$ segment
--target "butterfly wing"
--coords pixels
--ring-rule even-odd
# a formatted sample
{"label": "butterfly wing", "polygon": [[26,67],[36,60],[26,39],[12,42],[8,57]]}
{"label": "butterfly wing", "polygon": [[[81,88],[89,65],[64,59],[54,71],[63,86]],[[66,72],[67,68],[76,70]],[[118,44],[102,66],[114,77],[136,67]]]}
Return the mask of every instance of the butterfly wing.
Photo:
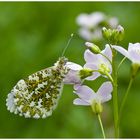
{"label": "butterfly wing", "polygon": [[51,115],[53,111],[56,107],[59,99],[60,98],[63,87],[63,80],[67,72],[67,68],[65,67],[64,58],[60,58],[60,60],[53,66],[37,72],[31,75],[26,79],[23,79],[19,81],[8,95],[7,102],[7,107],[10,112],[14,112],[15,114],[19,114],[20,116],[24,116],[27,118],[45,118]]}

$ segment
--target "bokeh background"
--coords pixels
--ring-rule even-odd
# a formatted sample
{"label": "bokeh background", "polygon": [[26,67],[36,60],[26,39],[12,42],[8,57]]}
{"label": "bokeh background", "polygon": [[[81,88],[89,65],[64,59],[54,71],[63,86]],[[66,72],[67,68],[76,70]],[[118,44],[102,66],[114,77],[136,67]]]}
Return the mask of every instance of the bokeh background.
{"label": "bokeh background", "polygon": [[[108,15],[118,17],[120,24],[124,26],[125,30],[125,38],[120,45],[127,47],[129,42],[140,42],[140,2],[131,3],[133,2],[11,2],[1,2],[0,5],[0,115],[0,138],[94,138],[101,138],[102,136],[96,116],[91,111],[90,107],[74,106],[72,102],[75,97],[72,86],[68,85],[64,87],[63,93],[58,106],[51,117],[44,119],[35,120],[33,119],[26,119],[17,115],[12,114],[6,109],[5,102],[7,95],[16,83],[19,80],[37,71],[47,67],[52,66],[61,54],[66,45],[71,33],[76,33],[65,55],[69,60],[83,65],[84,63],[83,54],[85,50],[84,45],[84,40],[80,38],[77,34],[78,27],[75,22],[76,17],[81,13],[85,12],[90,13],[94,11],[101,11]],[[123,113],[120,125],[121,137],[124,138],[140,138],[140,108],[139,110],[140,102],[140,76],[137,76],[130,93]],[[102,118],[107,137],[113,138],[113,127],[112,104],[112,100],[104,105],[104,111],[102,114]],[[127,60],[122,66],[119,73],[119,102],[121,101],[129,81],[130,69],[130,62]],[[95,89],[99,89],[98,88],[102,82],[102,78],[100,78],[96,81],[88,84]],[[118,54],[118,61],[121,60],[122,56]]]}

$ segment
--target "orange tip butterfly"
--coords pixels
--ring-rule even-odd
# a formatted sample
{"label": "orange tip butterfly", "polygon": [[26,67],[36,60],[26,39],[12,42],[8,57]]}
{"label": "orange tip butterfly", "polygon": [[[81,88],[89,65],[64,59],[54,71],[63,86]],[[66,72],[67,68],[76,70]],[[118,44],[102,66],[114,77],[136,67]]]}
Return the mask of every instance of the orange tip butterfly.
{"label": "orange tip butterfly", "polygon": [[41,118],[45,118],[52,115],[53,110],[55,109],[57,105],[62,92],[63,86],[63,81],[65,77],[69,70],[66,66],[66,64],[68,61],[68,59],[64,57],[64,54],[73,36],[73,34],[72,33],[71,37],[68,42],[66,47],[65,47],[61,57],[59,59],[54,65],[54,66],[44,69],[33,74],[24,79],[19,80],[17,83],[8,95],[6,102],[7,109],[12,113],[19,114],[20,116],[24,116],[26,118],[33,118],[37,119]]}

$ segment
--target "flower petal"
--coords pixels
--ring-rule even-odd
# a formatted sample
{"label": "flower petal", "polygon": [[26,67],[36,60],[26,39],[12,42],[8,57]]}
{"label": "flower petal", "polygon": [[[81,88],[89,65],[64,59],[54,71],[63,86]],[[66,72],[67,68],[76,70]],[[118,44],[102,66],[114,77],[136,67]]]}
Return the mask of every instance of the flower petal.
{"label": "flower petal", "polygon": [[75,84],[73,88],[75,89],[73,90],[76,90],[82,85],[80,84]]}
{"label": "flower petal", "polygon": [[[105,67],[108,67],[110,71],[109,73],[111,74],[112,72],[112,66],[109,61],[110,60],[111,62],[112,60],[112,51],[109,45],[107,43],[105,47],[106,48],[102,51],[102,55],[103,53],[107,58],[104,57],[105,56],[100,55],[99,58],[100,56],[100,61],[99,62],[105,65],[107,66]],[[110,59],[108,60],[107,57],[108,58]]]}
{"label": "flower petal", "polygon": [[130,58],[133,63],[137,63],[140,64],[140,43],[134,43],[136,44],[129,43],[128,52],[130,56]]}
{"label": "flower petal", "polygon": [[102,32],[101,28],[97,28],[93,31],[95,32],[92,32],[92,41],[94,39],[95,40],[99,40],[103,38],[102,36]]}
{"label": "flower petal", "polygon": [[77,18],[76,21],[79,26],[88,27],[90,26],[89,19],[90,21],[89,16],[89,15],[85,13],[80,14]]}
{"label": "flower petal", "polygon": [[105,20],[106,16],[101,12],[92,12],[94,13],[90,14],[90,18],[92,22],[91,21],[92,24],[92,28],[94,26],[95,27],[96,26],[101,22]]}
{"label": "flower petal", "polygon": [[79,87],[75,92],[81,99],[89,103],[90,103],[90,101],[93,97],[94,99],[95,93],[92,89],[87,86],[83,85],[84,86],[79,86]]}
{"label": "flower petal", "polygon": [[97,63],[98,59],[98,55],[93,53],[89,50],[87,49],[84,54],[84,58],[87,63]]}
{"label": "flower petal", "polygon": [[111,97],[111,93],[113,89],[111,82],[104,82],[98,90],[97,93],[98,94],[100,98],[102,103],[103,103],[110,100],[112,96]]}
{"label": "flower petal", "polygon": [[129,59],[130,59],[127,49],[126,51],[124,48],[120,46],[112,45],[112,47],[123,55]]}
{"label": "flower petal", "polygon": [[134,49],[135,48],[140,48],[140,43],[136,43],[132,44],[134,43],[129,43],[128,50],[128,52]]}
{"label": "flower petal", "polygon": [[109,24],[111,28],[116,28],[119,22],[117,18],[115,17],[113,17],[109,19]]}
{"label": "flower petal", "polygon": [[104,55],[108,57],[111,62],[112,60],[112,51],[109,45],[107,44],[106,43],[105,48],[102,52]]}
{"label": "flower petal", "polygon": [[79,31],[79,35],[83,38],[88,41],[92,40],[93,36],[92,38],[92,32],[88,31],[90,30],[86,28],[80,28]]}
{"label": "flower petal", "polygon": [[[98,70],[98,67],[92,63],[86,63],[84,66],[84,68],[89,68],[93,70]],[[93,75],[86,78],[86,80],[94,80],[100,76],[101,74],[98,72],[93,72]]]}
{"label": "flower petal", "polygon": [[67,62],[66,64],[66,68],[67,67],[72,70],[81,70],[82,68],[83,67],[78,64],[71,62]]}
{"label": "flower petal", "polygon": [[138,52],[135,50],[132,51],[132,49],[129,53],[130,56],[130,60],[134,63],[140,64],[140,56],[139,52]]}
{"label": "flower petal", "polygon": [[79,98],[75,98],[77,99],[74,99],[73,104],[78,105],[87,105],[85,106],[91,105],[89,103]]}
{"label": "flower petal", "polygon": [[95,28],[95,26],[96,26],[101,22],[104,20],[105,20],[105,15],[103,13],[99,12],[95,12],[91,14],[87,14],[83,13],[78,16],[76,20],[77,24],[83,27],[90,28]]}
{"label": "flower petal", "polygon": [[81,79],[79,75],[79,71],[74,70],[70,70],[68,73],[68,75],[67,73],[63,81],[65,85],[66,84],[80,84],[81,83]]}
{"label": "flower petal", "polygon": [[97,72],[94,72],[93,75],[86,78],[84,79],[89,80],[94,80],[98,78],[101,74]]}
{"label": "flower petal", "polygon": [[97,64],[96,66],[94,63],[86,63],[84,66],[84,68],[89,68],[93,70],[98,70]]}

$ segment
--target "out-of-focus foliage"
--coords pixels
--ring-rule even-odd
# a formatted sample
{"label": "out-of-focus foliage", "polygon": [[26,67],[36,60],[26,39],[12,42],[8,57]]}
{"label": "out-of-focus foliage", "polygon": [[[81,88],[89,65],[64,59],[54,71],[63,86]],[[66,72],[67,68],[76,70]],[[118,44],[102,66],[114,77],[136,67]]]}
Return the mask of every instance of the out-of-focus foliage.
{"label": "out-of-focus foliage", "polygon": [[[23,2],[18,2],[9,3],[11,2],[0,3],[0,96],[0,137],[3,138],[85,138],[102,137],[96,116],[91,111],[90,107],[75,106],[71,103],[76,96],[73,93],[72,86],[68,85],[64,87],[64,90],[58,106],[51,117],[43,120],[26,119],[13,114],[7,111],[5,104],[6,97],[17,81],[37,71],[50,66],[56,61],[61,54],[71,33],[75,33],[75,36],[68,49],[65,55],[69,58],[69,60],[80,64],[84,64],[83,53],[85,49],[84,46],[84,40],[80,39],[76,33],[78,29],[74,19],[81,13],[85,12],[89,13],[95,11],[99,11],[104,12],[109,15],[118,17],[120,22],[125,27],[125,38],[121,45],[127,47],[129,42],[135,43],[140,41],[139,33],[140,29],[139,22],[140,24],[140,3],[114,2],[71,2]],[[138,76],[135,81],[125,107],[120,125],[121,131],[121,137],[133,137],[135,138],[140,137],[140,112],[139,108],[140,104],[140,89],[139,85],[140,81]],[[130,61],[125,61],[119,72],[119,101],[122,98],[129,80],[130,66]],[[108,137],[113,137],[113,127],[112,104],[112,100],[104,106],[104,111],[102,115],[103,123]],[[96,89],[101,85],[101,77],[97,81],[90,83],[90,86]],[[118,54],[118,61],[121,60],[122,56]]]}

